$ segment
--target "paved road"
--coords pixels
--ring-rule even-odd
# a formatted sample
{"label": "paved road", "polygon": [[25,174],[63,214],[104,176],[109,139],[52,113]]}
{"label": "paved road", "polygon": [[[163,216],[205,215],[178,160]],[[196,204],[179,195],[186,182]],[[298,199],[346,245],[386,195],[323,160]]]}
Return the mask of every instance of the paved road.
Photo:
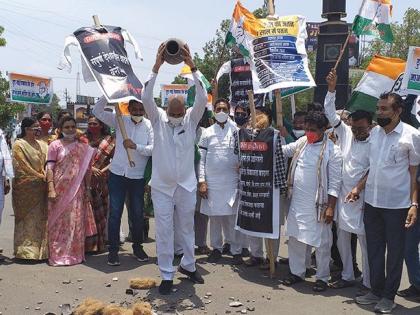
{"label": "paved road", "polygon": [[[144,246],[152,258],[148,264],[138,263],[130,254],[130,245],[124,244],[120,267],[110,267],[106,265],[106,254],[87,257],[86,264],[70,267],[49,267],[46,263],[26,264],[15,262],[12,258],[13,230],[13,220],[10,198],[7,198],[0,234],[0,248],[4,248],[4,255],[10,258],[0,266],[0,313],[6,315],[60,313],[59,305],[67,303],[74,307],[87,297],[94,297],[106,302],[121,303],[131,303],[138,299],[148,298],[160,314],[234,314],[248,307],[255,310],[246,314],[291,314],[295,315],[318,314],[372,314],[372,307],[360,307],[352,301],[357,288],[351,288],[337,291],[331,289],[321,294],[316,294],[311,290],[312,278],[292,288],[283,287],[278,280],[287,274],[287,266],[281,266],[277,275],[277,280],[273,280],[258,269],[245,267],[233,268],[229,265],[229,258],[224,259],[219,265],[206,264],[203,256],[198,258],[200,271],[203,275],[206,283],[202,285],[193,285],[178,274],[175,279],[176,292],[167,298],[159,296],[156,289],[141,292],[134,297],[125,294],[129,279],[136,277],[152,277],[160,281],[158,270],[155,264],[155,243],[149,243]],[[398,306],[394,313],[403,315],[420,314],[420,304],[397,298]],[[238,299],[244,305],[236,309],[228,306],[231,298]],[[407,277],[404,271],[402,287],[407,287]],[[282,243],[281,254],[287,256],[286,247]],[[207,293],[212,293],[207,299],[203,298]],[[71,284],[62,284],[67,280],[71,280]],[[116,276],[119,281],[112,281]]]}

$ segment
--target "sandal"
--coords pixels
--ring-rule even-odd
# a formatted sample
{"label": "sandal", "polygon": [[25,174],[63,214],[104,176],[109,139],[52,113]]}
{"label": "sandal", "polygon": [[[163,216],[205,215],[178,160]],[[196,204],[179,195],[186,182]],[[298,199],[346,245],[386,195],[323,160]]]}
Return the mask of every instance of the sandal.
{"label": "sandal", "polygon": [[336,289],[341,289],[351,287],[353,286],[353,283],[350,281],[345,280],[343,279],[339,279],[331,284],[330,287]]}
{"label": "sandal", "polygon": [[304,281],[303,279],[293,274],[290,275],[290,276],[286,278],[282,281],[284,285],[289,286],[293,285],[300,282]]}
{"label": "sandal", "polygon": [[329,285],[325,282],[321,280],[316,280],[315,285],[313,287],[313,291],[318,292],[322,292],[327,290],[328,286]]}

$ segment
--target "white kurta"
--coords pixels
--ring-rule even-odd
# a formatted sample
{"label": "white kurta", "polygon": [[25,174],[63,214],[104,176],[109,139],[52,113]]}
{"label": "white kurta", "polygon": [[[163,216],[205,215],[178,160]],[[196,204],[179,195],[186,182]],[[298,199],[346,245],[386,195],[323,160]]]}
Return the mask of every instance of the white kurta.
{"label": "white kurta", "polygon": [[[318,185],[317,164],[322,146],[322,142],[312,144],[307,144],[300,153],[297,163],[294,177],[292,198],[287,218],[286,235],[294,237],[299,241],[308,245],[320,248],[322,231],[326,223],[317,221],[316,196]],[[323,161],[321,167],[324,168],[323,174],[327,174],[327,187],[323,188],[327,190],[327,194],[337,197],[339,193],[341,184],[341,177],[342,159],[340,151],[338,147],[334,145],[329,139],[325,149]],[[306,141],[306,137],[302,137],[293,143],[283,146],[283,152],[286,157],[292,157],[301,144]]]}
{"label": "white kurta", "polygon": [[342,173],[343,179],[342,185],[336,208],[336,218],[339,228],[352,233],[365,235],[363,219],[364,197],[364,190],[360,195],[359,200],[348,204],[344,202],[346,196],[357,184],[363,176],[367,173],[369,166],[369,140],[359,141],[355,139],[350,127],[343,123],[340,124],[340,119],[335,110],[335,93],[328,93],[325,99],[325,112],[332,126],[337,126],[335,129],[338,139],[338,144],[342,152],[343,158],[343,169]]}
{"label": "white kurta", "polygon": [[201,201],[201,213],[211,216],[232,215],[236,213],[237,192],[239,175],[237,170],[238,164],[238,159],[234,152],[234,141],[233,134],[237,129],[236,125],[229,119],[222,129],[220,125],[215,124],[204,130],[199,144],[201,157],[200,162],[199,182],[206,181],[208,186],[208,198]]}

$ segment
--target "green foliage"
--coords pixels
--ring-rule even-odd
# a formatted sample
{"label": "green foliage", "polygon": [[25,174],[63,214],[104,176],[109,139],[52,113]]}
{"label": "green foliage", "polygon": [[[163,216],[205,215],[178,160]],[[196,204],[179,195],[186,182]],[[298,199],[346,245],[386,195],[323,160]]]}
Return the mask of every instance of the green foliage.
{"label": "green foliage", "polygon": [[409,46],[420,46],[420,12],[418,9],[408,8],[404,15],[403,23],[394,23],[391,25],[394,36],[394,42],[390,44],[386,43],[379,39],[376,39],[370,43],[369,47],[367,47],[363,53],[364,57],[361,66],[364,70],[368,65],[375,54],[393,57],[397,57],[406,60]]}
{"label": "green foliage", "polygon": [[6,39],[5,39],[2,37],[1,36],[3,33],[4,32],[4,28],[1,26],[0,25],[0,47],[7,45],[6,44]]}
{"label": "green foliage", "polygon": [[172,84],[187,84],[187,79],[182,77],[179,75],[177,76],[176,76],[172,82]]}
{"label": "green foliage", "polygon": [[25,111],[25,106],[20,103],[10,103],[6,101],[8,96],[9,90],[9,83],[6,79],[2,77],[1,72],[0,73],[0,128],[5,129],[9,127],[12,122],[14,117],[19,113]]}
{"label": "green foliage", "polygon": [[53,120],[56,120],[58,115],[59,111],[63,109],[61,107],[59,104],[60,100],[58,96],[54,93],[52,99],[51,104],[49,105],[42,104],[38,105],[34,105],[35,112],[37,113],[45,111],[51,113]]}

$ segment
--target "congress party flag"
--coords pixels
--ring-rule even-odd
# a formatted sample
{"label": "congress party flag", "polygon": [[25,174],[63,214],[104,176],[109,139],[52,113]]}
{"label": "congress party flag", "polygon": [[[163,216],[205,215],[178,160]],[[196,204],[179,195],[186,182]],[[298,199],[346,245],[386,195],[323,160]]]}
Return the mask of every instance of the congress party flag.
{"label": "congress party flag", "polygon": [[380,37],[384,41],[389,43],[393,42],[393,36],[391,27],[390,23],[392,14],[392,7],[391,0],[363,0],[360,10],[353,23],[353,31],[357,36],[364,35],[371,35]]}
{"label": "congress party flag", "polygon": [[407,90],[408,94],[420,95],[420,47],[409,46],[409,49],[407,61],[406,68],[404,72],[404,77],[402,83],[402,89]]}
{"label": "congress party flag", "polygon": [[235,6],[229,30],[226,37],[225,43],[228,47],[232,47],[236,46],[244,57],[250,58],[251,54],[250,49],[251,43],[257,32],[261,28],[261,24],[259,20],[238,1]]}
{"label": "congress party flag", "polygon": [[376,105],[379,98],[382,93],[392,91],[396,82],[404,71],[406,64],[404,60],[397,58],[393,58],[376,55],[372,60],[366,70],[362,78],[352,94],[351,98],[347,106],[349,111],[363,110],[375,113],[376,111]]}

